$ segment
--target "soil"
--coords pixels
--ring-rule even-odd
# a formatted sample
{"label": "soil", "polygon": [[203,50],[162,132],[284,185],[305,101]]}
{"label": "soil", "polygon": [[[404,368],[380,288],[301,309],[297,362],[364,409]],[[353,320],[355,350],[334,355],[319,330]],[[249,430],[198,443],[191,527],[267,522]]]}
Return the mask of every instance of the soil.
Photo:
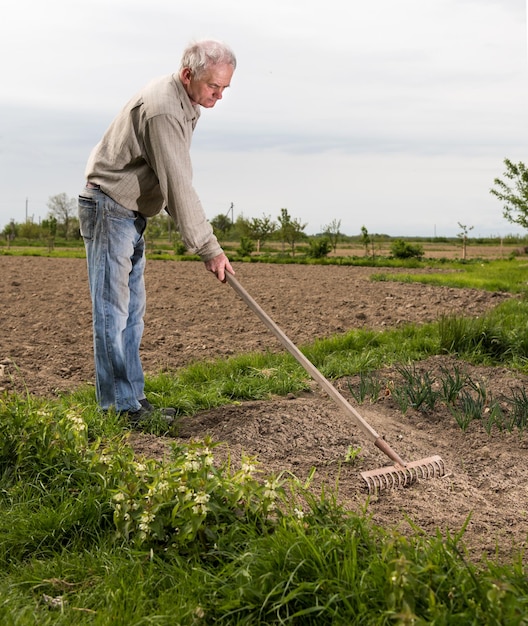
{"label": "soil", "polygon": [[[338,486],[338,498],[346,507],[358,511],[366,510],[375,523],[405,533],[420,532],[453,537],[465,528],[462,541],[472,559],[488,555],[505,561],[525,547],[528,530],[528,434],[485,429],[483,419],[472,422],[464,433],[447,409],[439,407],[428,414],[410,409],[403,415],[391,392],[402,373],[387,367],[379,375],[387,382],[379,400],[358,405],[350,391],[359,389],[359,377],[332,381],[341,393],[405,460],[412,461],[438,454],[445,463],[446,476],[416,482],[410,487],[385,490],[369,497],[361,472],[391,463],[366,437],[354,421],[313,383],[308,393],[226,406],[181,419],[177,433],[179,440],[202,439],[206,434],[222,444],[216,449],[219,459],[229,454],[235,462],[242,454],[257,457],[264,475],[291,472],[303,482],[316,467],[312,490],[330,493]],[[354,267],[247,264],[235,266],[239,281],[296,345],[301,346],[357,328],[382,329],[437,320],[442,313],[477,317],[511,296],[505,294],[388,282],[373,282],[368,277],[379,270]],[[93,381],[91,312],[84,259],[0,256],[3,333],[0,337],[0,389],[53,397]],[[175,370],[192,362],[220,358],[251,351],[283,351],[279,342],[228,286],[217,282],[199,262],[178,262],[148,261],[146,273],[148,300],[142,355],[146,375]],[[443,355],[413,365],[433,378],[444,368],[462,371],[496,397],[526,388],[527,377],[501,368],[474,367]],[[129,439],[137,454],[160,457],[169,449],[171,438],[132,432]],[[354,462],[344,462],[350,452],[360,450]]]}

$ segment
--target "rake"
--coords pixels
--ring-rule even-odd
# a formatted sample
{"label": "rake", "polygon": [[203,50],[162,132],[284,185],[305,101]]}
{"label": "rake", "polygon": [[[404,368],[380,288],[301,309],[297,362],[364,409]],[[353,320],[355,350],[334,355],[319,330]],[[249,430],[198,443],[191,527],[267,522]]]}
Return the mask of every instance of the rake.
{"label": "rake", "polygon": [[377,448],[385,454],[393,461],[394,465],[367,471],[361,473],[362,478],[367,482],[368,493],[376,493],[384,489],[408,486],[420,479],[436,478],[446,475],[445,462],[437,455],[406,463],[376,431],[372,428],[358,412],[303,354],[278,326],[255,301],[232,274],[226,272],[226,280],[235,291],[248,306],[263,322],[281,342],[286,349],[301,365],[305,370],[336,403],[355,421],[358,426]]}

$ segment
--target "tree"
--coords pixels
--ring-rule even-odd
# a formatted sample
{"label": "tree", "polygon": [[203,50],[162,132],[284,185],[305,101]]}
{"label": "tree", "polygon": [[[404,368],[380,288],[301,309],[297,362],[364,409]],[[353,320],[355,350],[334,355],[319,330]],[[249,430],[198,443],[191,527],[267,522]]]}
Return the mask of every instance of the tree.
{"label": "tree", "polygon": [[331,245],[335,254],[337,247],[338,242],[341,234],[340,232],[341,220],[334,219],[327,225],[323,227],[323,233],[327,238]]}
{"label": "tree", "polygon": [[223,214],[219,214],[211,220],[211,224],[216,234],[221,234],[224,238],[231,230],[233,225],[229,217]]}
{"label": "tree", "polygon": [[270,238],[277,229],[277,223],[272,220],[270,216],[263,215],[263,218],[253,218],[247,223],[249,236],[256,241],[257,246],[256,250],[258,254],[263,243]]}
{"label": "tree", "polygon": [[46,234],[47,243],[48,247],[48,251],[51,252],[54,248],[55,241],[55,237],[57,232],[57,220],[54,216],[44,219],[41,224],[41,230],[43,234]]}
{"label": "tree", "polygon": [[148,226],[145,232],[145,238],[147,238],[154,243],[154,240],[160,239],[165,229],[165,221],[163,216],[157,215],[148,220]]}
{"label": "tree", "polygon": [[9,248],[11,241],[15,239],[18,234],[18,224],[16,224],[14,220],[11,220],[10,223],[5,226],[2,232],[6,239],[8,243]]}
{"label": "tree", "polygon": [[495,188],[490,189],[490,193],[494,195],[504,203],[503,210],[503,215],[506,220],[528,229],[528,170],[525,164],[521,162],[516,164],[508,159],[504,159],[506,170],[504,175],[511,183],[506,182],[496,177],[494,181]]}
{"label": "tree", "polygon": [[371,238],[366,227],[363,225],[361,228],[361,240],[363,245],[365,249],[365,256],[368,256],[368,248],[371,242]]}
{"label": "tree", "polygon": [[299,241],[306,237],[304,230],[308,224],[306,223],[302,224],[298,219],[292,219],[286,208],[281,208],[281,214],[278,219],[280,225],[279,232],[283,244],[287,243],[291,246],[292,256],[295,254],[295,244]]}
{"label": "tree", "polygon": [[77,207],[77,200],[74,198],[69,198],[66,193],[63,193],[50,197],[47,204],[50,215],[56,217],[58,225],[62,227],[64,237],[67,239],[70,233],[72,219],[75,215]]}
{"label": "tree", "polygon": [[54,217],[49,217],[48,219],[44,219],[41,224],[41,228],[44,233],[49,237],[55,237],[57,232],[57,219]]}
{"label": "tree", "polygon": [[462,229],[462,232],[457,234],[457,237],[461,238],[462,242],[463,255],[462,256],[463,260],[466,260],[467,244],[468,232],[474,228],[474,226],[469,227],[458,222],[458,226]]}

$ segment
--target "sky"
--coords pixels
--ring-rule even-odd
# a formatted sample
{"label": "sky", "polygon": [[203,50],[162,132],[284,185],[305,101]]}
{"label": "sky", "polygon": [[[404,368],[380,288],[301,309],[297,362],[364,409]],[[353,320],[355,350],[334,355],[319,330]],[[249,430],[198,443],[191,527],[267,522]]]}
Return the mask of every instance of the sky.
{"label": "sky", "polygon": [[464,225],[473,237],[525,234],[524,230],[504,219],[501,202],[489,193],[495,178],[504,178],[504,159],[528,162],[528,64],[526,0],[264,0],[202,0],[198,3],[170,0],[16,0],[0,19],[0,182],[0,230],[10,222],[37,221],[47,217],[49,198],[63,192],[74,199],[84,185],[84,169],[89,154],[123,104],[149,80],[178,70],[182,49],[193,39],[214,38],[227,42],[236,53],[238,66],[229,89],[213,109],[203,110],[193,138],[192,155],[195,186],[209,219],[222,214],[278,218],[283,207],[313,235],[339,221],[342,234],[357,235],[364,226],[368,232],[400,236],[456,236]]}

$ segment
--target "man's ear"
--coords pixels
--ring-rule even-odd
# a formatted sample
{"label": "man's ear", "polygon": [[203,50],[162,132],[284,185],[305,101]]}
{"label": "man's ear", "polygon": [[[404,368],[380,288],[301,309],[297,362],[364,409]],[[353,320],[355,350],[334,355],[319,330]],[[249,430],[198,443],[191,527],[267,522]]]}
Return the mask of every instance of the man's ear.
{"label": "man's ear", "polygon": [[192,71],[188,68],[183,68],[180,73],[180,78],[182,83],[186,85],[188,85],[190,81],[192,76]]}

